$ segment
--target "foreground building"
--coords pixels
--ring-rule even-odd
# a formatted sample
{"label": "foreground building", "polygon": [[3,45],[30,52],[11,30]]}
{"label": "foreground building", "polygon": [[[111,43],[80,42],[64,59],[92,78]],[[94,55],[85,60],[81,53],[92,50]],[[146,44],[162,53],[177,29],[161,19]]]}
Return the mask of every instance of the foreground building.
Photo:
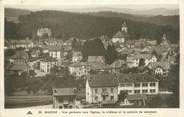
{"label": "foreground building", "polygon": [[111,104],[115,104],[118,100],[118,81],[115,75],[116,74],[104,74],[103,73],[99,74],[91,75],[90,78],[87,79],[86,84],[86,101],[89,103],[94,103]]}
{"label": "foreground building", "polygon": [[148,74],[143,74],[137,73],[139,74],[119,74],[118,77],[119,83],[118,92],[123,91],[128,93],[128,95],[139,94],[153,95],[158,94],[159,90],[159,81],[152,76]]}
{"label": "foreground building", "polygon": [[53,91],[53,107],[59,109],[74,108],[75,108],[76,98],[76,88],[54,88]]}

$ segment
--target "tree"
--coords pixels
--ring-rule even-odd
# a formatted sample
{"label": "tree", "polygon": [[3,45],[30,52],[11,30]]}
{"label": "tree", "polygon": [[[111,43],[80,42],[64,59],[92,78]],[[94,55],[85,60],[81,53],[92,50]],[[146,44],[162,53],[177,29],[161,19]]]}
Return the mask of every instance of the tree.
{"label": "tree", "polygon": [[125,101],[124,100],[128,94],[128,92],[126,91],[120,91],[120,94],[118,96],[118,102],[120,103],[121,101]]}
{"label": "tree", "polygon": [[107,50],[105,52],[105,63],[108,64],[112,64],[118,57],[118,52],[116,50],[115,46],[108,45]]}
{"label": "tree", "polygon": [[139,61],[139,67],[142,66],[146,65],[145,64],[145,59],[141,58]]}

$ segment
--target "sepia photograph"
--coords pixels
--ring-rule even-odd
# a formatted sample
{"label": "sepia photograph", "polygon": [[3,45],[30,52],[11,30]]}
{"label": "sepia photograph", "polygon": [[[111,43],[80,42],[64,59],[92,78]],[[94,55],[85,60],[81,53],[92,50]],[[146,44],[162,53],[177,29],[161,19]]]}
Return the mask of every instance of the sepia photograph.
{"label": "sepia photograph", "polygon": [[4,109],[81,109],[88,108],[92,109],[105,108],[115,108],[119,109],[130,108],[180,108],[180,72],[180,21],[179,4],[117,4],[109,4],[73,5],[53,6],[49,7],[39,6],[35,7],[31,6],[9,5],[5,6],[4,11]]}

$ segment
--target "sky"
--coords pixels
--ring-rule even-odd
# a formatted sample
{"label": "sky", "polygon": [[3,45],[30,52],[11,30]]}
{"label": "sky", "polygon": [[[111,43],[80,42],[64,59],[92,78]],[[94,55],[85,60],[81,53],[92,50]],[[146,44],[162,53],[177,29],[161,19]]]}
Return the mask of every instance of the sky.
{"label": "sky", "polygon": [[[27,9],[32,10],[36,10],[51,9],[62,10],[76,8],[96,8],[100,7],[117,8],[126,8],[138,10],[143,10],[157,8],[176,9],[178,9],[178,5],[173,1],[178,1],[176,0],[167,0],[167,2],[163,1],[165,0],[5,0],[5,3],[4,3],[6,7],[17,8]],[[140,1],[142,1],[141,3]]]}

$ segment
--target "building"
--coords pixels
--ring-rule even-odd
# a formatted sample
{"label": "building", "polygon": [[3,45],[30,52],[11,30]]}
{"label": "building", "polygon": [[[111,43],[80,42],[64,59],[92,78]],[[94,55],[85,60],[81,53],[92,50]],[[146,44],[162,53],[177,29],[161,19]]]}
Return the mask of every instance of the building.
{"label": "building", "polygon": [[109,104],[113,104],[117,102],[118,100],[118,81],[116,77],[116,75],[112,74],[106,74],[103,73],[99,74],[92,75],[87,79],[86,84],[86,101],[89,103],[94,103]]}
{"label": "building", "polygon": [[132,107],[139,106],[145,106],[146,104],[147,96],[143,94],[144,95],[140,94],[137,94],[133,95],[127,95],[125,99],[120,103],[120,106],[134,106]]}
{"label": "building", "polygon": [[28,53],[23,50],[20,50],[19,52],[18,50],[12,58],[10,58],[9,62],[10,60],[10,64],[6,67],[7,71],[12,71],[18,73],[18,75],[20,75],[24,72],[29,72],[29,68],[30,69],[28,65],[28,60],[29,58]]}
{"label": "building", "polygon": [[152,70],[155,75],[160,75],[165,77],[168,76],[169,68],[170,70],[171,63],[170,63],[167,61],[160,61],[162,62],[150,63],[148,66],[148,68]]}
{"label": "building", "polygon": [[51,72],[51,67],[52,69],[55,65],[56,67],[58,63],[56,59],[49,57],[50,58],[45,58],[40,61],[40,69],[42,72],[49,73]]}
{"label": "building", "polygon": [[95,62],[100,63],[105,63],[105,59],[104,56],[88,56],[87,62],[91,63]]}
{"label": "building", "polygon": [[41,28],[37,30],[37,36],[40,37],[45,37],[43,36],[51,37],[51,29],[47,28]]}
{"label": "building", "polygon": [[13,64],[27,64],[29,57],[27,52],[23,50],[20,50],[16,52],[15,55],[13,55],[10,59],[10,63]]}
{"label": "building", "polygon": [[150,63],[158,62],[157,61],[157,57],[156,56],[149,53],[141,53],[137,54],[132,54],[128,55],[126,60],[127,64],[127,66],[131,68],[132,67],[138,67],[140,62],[140,61],[144,61],[145,66],[146,66]]}
{"label": "building", "polygon": [[126,39],[128,36],[128,29],[126,23],[127,22],[124,22],[121,27],[121,30],[119,31],[113,36],[112,41],[113,43],[117,43],[118,42],[122,44],[124,44]]}
{"label": "building", "polygon": [[72,54],[72,62],[78,62],[82,61],[83,58],[82,53],[81,51],[73,51]]}
{"label": "building", "polygon": [[27,39],[23,40],[10,40],[9,44],[10,42],[9,47],[9,48],[13,49],[20,48],[25,48],[26,49],[34,47],[33,46],[33,42],[31,40]]}
{"label": "building", "polygon": [[77,97],[76,92],[76,88],[53,88],[53,107],[59,109],[75,108],[76,104],[76,95]]}
{"label": "building", "polygon": [[91,69],[91,67],[88,63],[80,62],[77,62],[73,63],[68,66],[69,68],[70,74],[72,74],[79,77],[88,75]]}
{"label": "building", "polygon": [[156,79],[152,76],[148,74],[143,74],[137,73],[139,74],[118,74],[118,78],[119,82],[118,92],[123,91],[128,93],[128,95],[138,94],[142,94],[151,95],[158,94],[159,90],[159,84],[157,79]]}

